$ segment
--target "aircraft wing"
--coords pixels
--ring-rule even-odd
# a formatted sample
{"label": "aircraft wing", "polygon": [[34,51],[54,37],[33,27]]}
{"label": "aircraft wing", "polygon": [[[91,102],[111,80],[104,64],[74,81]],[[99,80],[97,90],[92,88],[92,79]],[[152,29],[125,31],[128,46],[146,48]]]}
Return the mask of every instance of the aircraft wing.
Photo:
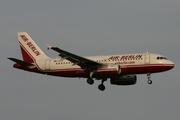
{"label": "aircraft wing", "polygon": [[74,64],[72,65],[77,65],[79,66],[83,69],[90,68],[95,69],[102,65],[102,64],[92,60],[79,56],[69,52],[63,50],[57,47],[48,46],[48,49],[51,49],[61,54],[58,55],[62,57],[62,59],[66,59],[72,62]]}

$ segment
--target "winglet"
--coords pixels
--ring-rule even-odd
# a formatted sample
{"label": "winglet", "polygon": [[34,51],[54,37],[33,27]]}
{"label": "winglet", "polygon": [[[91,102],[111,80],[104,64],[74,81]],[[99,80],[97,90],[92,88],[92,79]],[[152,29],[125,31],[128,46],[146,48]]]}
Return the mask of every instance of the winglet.
{"label": "winglet", "polygon": [[48,45],[47,44],[47,48],[48,50],[52,48],[52,46]]}

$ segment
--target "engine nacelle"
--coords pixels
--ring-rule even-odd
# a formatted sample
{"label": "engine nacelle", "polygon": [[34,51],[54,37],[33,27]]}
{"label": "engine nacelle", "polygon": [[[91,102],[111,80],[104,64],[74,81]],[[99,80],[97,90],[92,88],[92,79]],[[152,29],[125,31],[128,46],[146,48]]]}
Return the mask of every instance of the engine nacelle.
{"label": "engine nacelle", "polygon": [[110,83],[114,85],[132,85],[136,84],[137,80],[137,79],[136,75],[126,75],[119,77],[115,78],[111,78]]}

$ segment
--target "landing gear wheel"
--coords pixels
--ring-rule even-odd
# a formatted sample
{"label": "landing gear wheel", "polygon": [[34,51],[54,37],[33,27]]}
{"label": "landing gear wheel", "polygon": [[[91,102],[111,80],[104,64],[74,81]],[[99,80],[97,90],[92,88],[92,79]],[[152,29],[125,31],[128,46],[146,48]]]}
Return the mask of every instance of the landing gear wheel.
{"label": "landing gear wheel", "polygon": [[105,90],[105,86],[102,84],[101,83],[98,87],[99,90],[104,91]]}
{"label": "landing gear wheel", "polygon": [[151,73],[147,73],[148,82],[147,80],[147,82],[148,84],[152,84],[152,80],[150,80],[151,76]]}
{"label": "landing gear wheel", "polygon": [[87,83],[91,85],[94,84],[94,80],[92,78],[88,78],[87,81]]}
{"label": "landing gear wheel", "polygon": [[152,80],[148,80],[148,82],[147,80],[148,84],[152,84]]}

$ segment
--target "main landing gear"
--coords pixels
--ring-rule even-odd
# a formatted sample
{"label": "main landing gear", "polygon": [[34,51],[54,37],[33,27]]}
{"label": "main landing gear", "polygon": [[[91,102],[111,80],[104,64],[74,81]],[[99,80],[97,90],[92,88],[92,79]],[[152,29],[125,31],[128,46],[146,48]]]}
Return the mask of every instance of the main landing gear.
{"label": "main landing gear", "polygon": [[103,83],[108,80],[106,79],[102,79],[101,83],[98,87],[99,90],[104,91],[105,89],[105,87]]}
{"label": "main landing gear", "polygon": [[88,84],[93,85],[94,84],[94,80],[92,78],[88,78],[87,81]]}
{"label": "main landing gear", "polygon": [[147,73],[148,82],[147,80],[147,82],[148,84],[152,84],[152,80],[150,80],[151,76],[151,73]]}
{"label": "main landing gear", "polygon": [[99,90],[104,91],[105,90],[105,86],[102,84],[101,83],[98,87]]}
{"label": "main landing gear", "polygon": [[91,71],[93,72],[90,72],[89,78],[87,79],[87,83],[91,85],[94,84],[94,79],[93,81],[92,77],[95,71]]}
{"label": "main landing gear", "polygon": [[[104,91],[105,89],[105,87],[103,83],[108,80],[106,79],[102,79],[101,83],[98,87],[99,90]],[[94,84],[94,80],[92,78],[88,78],[87,81],[87,83],[91,85]]]}

